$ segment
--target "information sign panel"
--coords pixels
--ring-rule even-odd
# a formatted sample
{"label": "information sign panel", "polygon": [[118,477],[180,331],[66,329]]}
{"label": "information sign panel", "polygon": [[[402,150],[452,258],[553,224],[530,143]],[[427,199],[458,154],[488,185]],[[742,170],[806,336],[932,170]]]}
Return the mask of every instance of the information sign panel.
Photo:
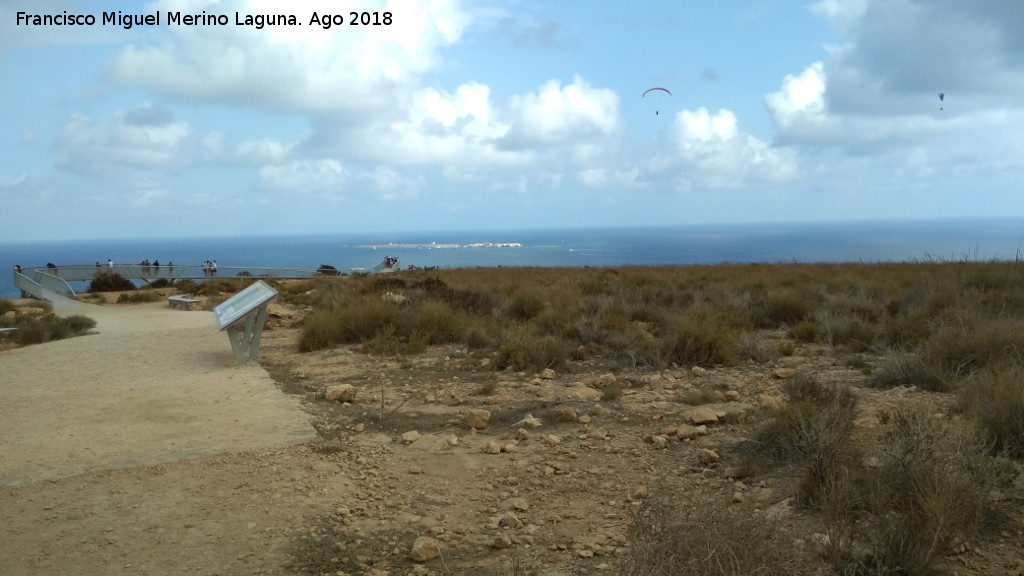
{"label": "information sign panel", "polygon": [[219,329],[223,331],[242,320],[249,314],[268,302],[278,295],[277,291],[261,280],[257,280],[256,282],[213,309],[218,323]]}

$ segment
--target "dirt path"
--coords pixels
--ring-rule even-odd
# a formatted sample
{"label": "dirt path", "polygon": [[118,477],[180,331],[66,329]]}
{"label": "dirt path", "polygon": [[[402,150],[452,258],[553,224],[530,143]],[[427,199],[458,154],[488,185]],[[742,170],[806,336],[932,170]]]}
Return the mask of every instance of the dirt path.
{"label": "dirt path", "polygon": [[72,476],[88,470],[125,468],[231,452],[262,449],[304,442],[316,435],[297,400],[282,393],[265,371],[254,362],[242,368],[235,365],[228,338],[218,331],[211,312],[171,310],[163,302],[125,307],[103,307],[85,304],[60,310],[61,314],[82,313],[98,321],[94,334],[0,353],[0,392],[3,396],[3,416],[0,421],[3,449],[0,453],[0,484],[9,485]]}

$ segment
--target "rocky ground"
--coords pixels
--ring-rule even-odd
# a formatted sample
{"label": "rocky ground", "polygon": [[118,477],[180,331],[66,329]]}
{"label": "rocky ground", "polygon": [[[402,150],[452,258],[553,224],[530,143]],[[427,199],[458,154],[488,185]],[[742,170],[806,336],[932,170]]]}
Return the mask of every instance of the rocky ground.
{"label": "rocky ground", "polygon": [[[423,356],[393,359],[368,358],[354,346],[296,355],[298,314],[279,308],[263,343],[262,362],[287,391],[302,394],[324,441],[310,448],[317,458],[334,462],[352,490],[309,525],[330,527],[347,552],[337,557],[347,570],[366,569],[368,574],[598,574],[611,571],[630,545],[628,530],[632,516],[644,500],[657,491],[684,493],[695,506],[722,507],[737,514],[774,515],[790,528],[794,543],[814,556],[824,535],[814,516],[791,506],[792,481],[783,475],[751,476],[740,449],[769,409],[782,403],[781,382],[799,370],[812,371],[820,380],[851,385],[861,405],[856,434],[865,447],[877,440],[884,417],[898,407],[919,403],[945,418],[953,397],[910,389],[878,391],[863,387],[869,356],[839,357],[823,346],[802,346],[773,364],[724,368],[674,367],[663,371],[611,372],[584,365],[539,374],[490,371],[486,355],[470,354],[459,348],[434,348]],[[952,574],[1024,574],[1024,541],[1019,524],[996,533],[989,541],[962,546],[948,555]],[[424,553],[414,546],[416,542],[431,544]],[[781,342],[783,332],[765,336]]]}

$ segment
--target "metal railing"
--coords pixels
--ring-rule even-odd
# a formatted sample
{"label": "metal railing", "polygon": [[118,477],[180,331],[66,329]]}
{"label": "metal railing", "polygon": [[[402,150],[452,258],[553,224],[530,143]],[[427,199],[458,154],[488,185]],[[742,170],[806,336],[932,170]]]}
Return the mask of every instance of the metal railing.
{"label": "metal railing", "polygon": [[[102,273],[114,273],[131,280],[140,280],[147,283],[162,279],[169,281],[188,280],[209,280],[217,278],[257,278],[300,279],[318,277],[335,277],[341,275],[341,271],[336,270],[260,267],[219,267],[215,271],[200,265],[167,265],[116,264],[112,265],[80,265],[30,268],[14,273],[15,286],[24,293],[36,298],[53,301],[55,297],[75,299],[76,294],[69,282],[89,282]],[[386,260],[370,269],[367,273],[386,273],[400,270],[400,262],[395,258],[390,264]]]}
{"label": "metal railing", "polygon": [[215,272],[199,265],[162,265],[158,266],[135,264],[116,264],[112,266],[61,266],[54,268],[36,269],[68,281],[91,281],[99,274],[108,272],[115,273],[125,278],[146,281],[160,280],[203,279],[230,277],[265,277],[288,278],[306,278],[321,275],[318,270],[289,268],[251,267],[219,267]]}
{"label": "metal railing", "polygon": [[33,278],[29,278],[25,273],[14,272],[14,284],[23,294],[39,299],[53,302],[58,300],[75,299],[75,293],[67,283],[58,277],[34,269]]}

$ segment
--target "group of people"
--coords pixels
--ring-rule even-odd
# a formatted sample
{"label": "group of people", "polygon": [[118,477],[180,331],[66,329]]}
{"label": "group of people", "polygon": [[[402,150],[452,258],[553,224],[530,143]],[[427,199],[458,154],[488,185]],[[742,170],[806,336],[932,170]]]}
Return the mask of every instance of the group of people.
{"label": "group of people", "polygon": [[[144,277],[153,274],[159,277],[161,265],[157,259],[151,263],[147,258],[140,263]],[[166,266],[167,272],[169,274],[173,272],[173,262],[168,262]]]}
{"label": "group of people", "polygon": [[398,258],[392,257],[387,255],[384,259],[384,263],[386,268],[392,268],[397,262],[398,264]]}
{"label": "group of people", "polygon": [[211,261],[204,261],[202,265],[203,273],[204,276],[214,277],[217,276],[217,264],[215,260]]}

